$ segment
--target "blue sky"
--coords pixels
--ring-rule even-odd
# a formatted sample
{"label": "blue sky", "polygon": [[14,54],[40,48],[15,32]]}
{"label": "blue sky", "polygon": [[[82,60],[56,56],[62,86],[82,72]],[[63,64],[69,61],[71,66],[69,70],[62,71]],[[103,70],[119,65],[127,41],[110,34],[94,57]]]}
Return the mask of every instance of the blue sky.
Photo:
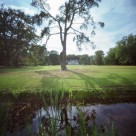
{"label": "blue sky", "polygon": [[[110,48],[115,47],[117,41],[122,39],[123,36],[127,36],[129,34],[136,34],[136,0],[102,0],[99,5],[99,8],[95,8],[91,9],[91,13],[94,18],[94,21],[98,22],[101,21],[105,23],[105,27],[103,29],[98,26],[97,26],[96,30],[96,34],[94,38],[91,40],[93,40],[96,46],[95,50],[92,50],[89,46],[83,47],[83,51],[78,51],[74,43],[73,42],[71,37],[68,38],[67,49],[67,54],[86,54],[93,55],[96,50],[102,50],[103,50],[105,54]],[[4,3],[5,6],[11,7],[23,10],[27,13],[32,15],[37,12],[35,7],[30,6],[31,0],[0,0],[0,4]],[[60,43],[59,38],[54,36],[49,41],[47,46],[48,50],[56,50],[61,53],[62,48]],[[57,5],[58,5],[63,1],[61,0],[54,0],[57,1],[51,0],[50,1],[51,6],[52,4],[52,13],[56,13]],[[46,36],[43,40],[42,38],[41,44],[43,44],[45,41]],[[40,28],[37,28],[37,32],[40,33]]]}

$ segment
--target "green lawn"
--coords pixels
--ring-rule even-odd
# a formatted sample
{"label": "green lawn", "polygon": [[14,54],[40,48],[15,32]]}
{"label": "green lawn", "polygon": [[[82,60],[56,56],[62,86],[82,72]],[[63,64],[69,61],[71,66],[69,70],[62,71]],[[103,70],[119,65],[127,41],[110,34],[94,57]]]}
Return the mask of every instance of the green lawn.
{"label": "green lawn", "polygon": [[4,89],[11,90],[19,90],[34,89],[55,90],[63,89],[66,90],[72,89],[79,90],[89,89],[96,88],[94,89],[103,88],[109,88],[124,87],[135,88],[136,86],[136,66],[85,66],[78,65],[74,66],[68,66],[69,70],[64,72],[60,70],[60,66],[46,66],[28,67],[13,69],[15,68],[0,68],[0,90],[6,90]]}

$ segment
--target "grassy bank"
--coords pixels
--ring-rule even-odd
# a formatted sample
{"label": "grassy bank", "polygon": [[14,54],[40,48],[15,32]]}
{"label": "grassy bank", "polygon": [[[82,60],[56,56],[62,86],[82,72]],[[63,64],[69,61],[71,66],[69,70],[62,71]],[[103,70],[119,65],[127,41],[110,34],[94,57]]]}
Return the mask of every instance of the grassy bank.
{"label": "grassy bank", "polygon": [[135,88],[136,86],[136,66],[84,66],[78,65],[76,66],[68,66],[69,71],[62,71],[60,70],[60,66],[41,66],[35,67],[13,68],[0,68],[0,90],[11,90],[11,91],[15,90],[20,91],[28,89],[32,90],[36,88],[40,89],[49,90],[60,90],[64,89],[65,90],[79,90],[109,88]]}

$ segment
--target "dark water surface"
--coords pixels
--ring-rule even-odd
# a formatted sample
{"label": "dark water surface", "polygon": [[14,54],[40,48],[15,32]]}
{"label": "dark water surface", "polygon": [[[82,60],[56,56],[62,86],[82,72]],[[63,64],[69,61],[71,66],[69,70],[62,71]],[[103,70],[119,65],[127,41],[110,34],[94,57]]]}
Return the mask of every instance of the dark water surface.
{"label": "dark water surface", "polygon": [[[116,104],[112,104],[108,105],[102,104],[91,105],[81,106],[74,106],[66,107],[66,110],[68,118],[68,122],[71,124],[72,128],[76,128],[77,122],[77,120],[76,120],[79,110],[85,113],[85,116],[89,116],[92,118],[88,119],[88,126],[90,129],[91,132],[91,127],[95,125],[98,129],[100,131],[105,131],[113,126],[114,126],[115,134],[115,135],[120,136],[136,136],[136,103],[118,103]],[[39,133],[39,121],[43,121],[47,119],[47,117],[54,118],[56,118],[57,122],[57,126],[56,127],[60,128],[60,123],[61,125],[61,129],[66,124],[62,124],[65,122],[61,122],[60,115],[62,111],[62,109],[57,107],[49,106],[48,107],[40,109],[36,111],[35,116],[32,120],[31,128],[30,126],[29,129],[30,135],[35,135],[33,134]],[[13,135],[17,135],[26,136],[28,131],[28,126],[27,128],[23,128],[20,132],[15,131],[12,133],[8,131],[7,134],[7,136]],[[58,131],[59,136],[60,135],[64,135],[63,134],[64,129]],[[80,134],[77,135],[80,136]],[[47,127],[46,125],[45,128]]]}

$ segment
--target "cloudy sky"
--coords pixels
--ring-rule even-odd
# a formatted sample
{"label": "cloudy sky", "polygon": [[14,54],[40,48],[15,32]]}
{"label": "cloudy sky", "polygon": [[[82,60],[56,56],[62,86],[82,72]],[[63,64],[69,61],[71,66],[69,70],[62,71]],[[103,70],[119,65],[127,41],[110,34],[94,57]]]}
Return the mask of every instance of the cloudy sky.
{"label": "cloudy sky", "polygon": [[[92,16],[94,17],[94,21],[98,22],[100,21],[105,23],[105,27],[103,29],[98,26],[97,26],[96,30],[96,34],[93,38],[94,44],[95,42],[96,47],[94,50],[90,47],[89,46],[83,47],[83,51],[78,51],[75,44],[73,42],[71,37],[68,38],[67,47],[67,54],[86,54],[93,55],[95,51],[99,50],[103,50],[105,54],[107,53],[110,48],[115,47],[117,41],[122,39],[123,36],[127,36],[129,34],[136,34],[136,0],[102,0],[99,5],[99,8],[93,8],[91,11]],[[25,12],[32,15],[36,12],[36,8],[35,8],[30,5],[31,1],[32,0],[0,0],[0,4],[4,4],[5,6],[23,10]],[[60,37],[54,36],[49,41],[47,46],[48,50],[56,50],[60,53],[62,49],[59,38]],[[49,0],[52,8],[52,13],[56,13],[57,11],[57,6],[61,5],[62,0]],[[43,40],[42,38],[41,44],[43,44],[45,41],[46,36]],[[40,30],[37,26],[37,32],[40,33]]]}

